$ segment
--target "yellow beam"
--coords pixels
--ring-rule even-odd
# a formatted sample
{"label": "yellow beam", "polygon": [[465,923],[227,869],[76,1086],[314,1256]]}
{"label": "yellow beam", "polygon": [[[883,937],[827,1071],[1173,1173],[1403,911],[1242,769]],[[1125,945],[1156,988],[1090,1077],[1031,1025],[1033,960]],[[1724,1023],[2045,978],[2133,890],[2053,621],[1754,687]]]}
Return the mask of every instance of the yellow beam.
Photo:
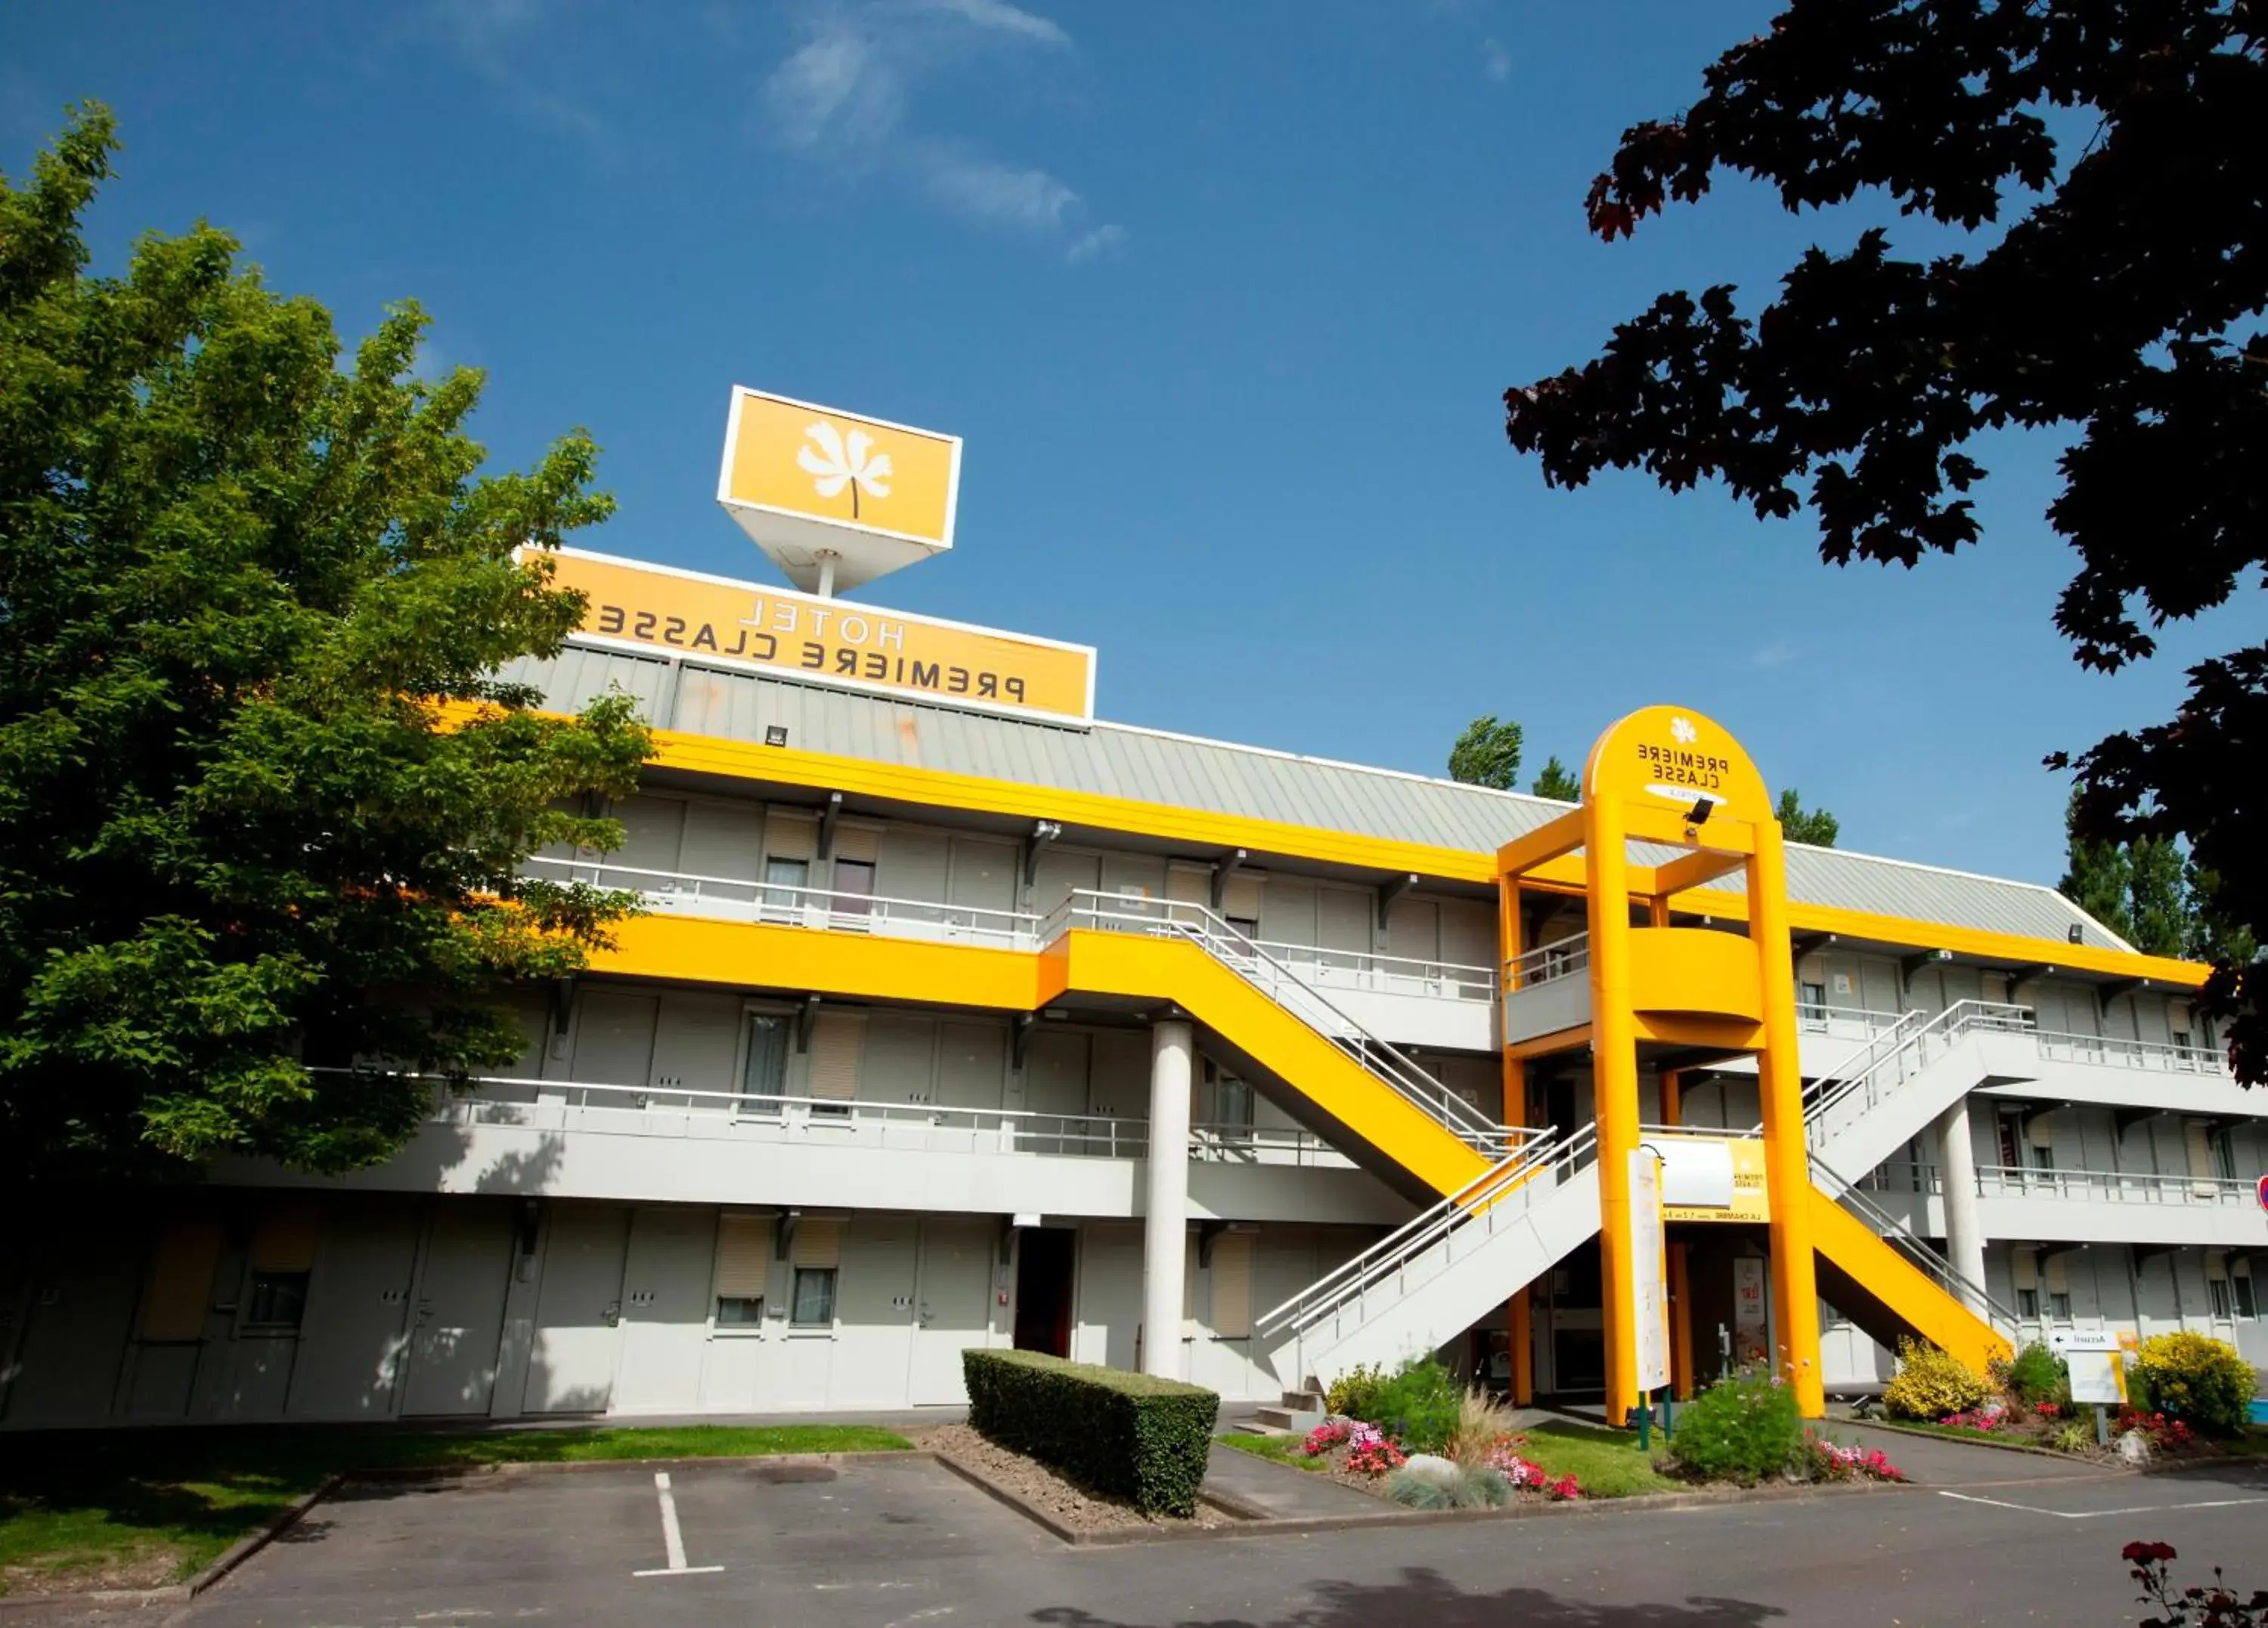
{"label": "yellow beam", "polygon": [[1745,862],[1743,854],[1704,849],[1654,869],[1653,896],[1664,899],[1700,886],[1728,872],[1740,869]]}
{"label": "yellow beam", "polygon": [[1498,876],[1521,876],[1585,845],[1584,811],[1578,807],[1501,846],[1495,854]]}
{"label": "yellow beam", "polygon": [[1953,1354],[1978,1374],[1984,1373],[1992,1359],[2013,1356],[2011,1344],[1968,1308],[1951,1296],[1824,1192],[1813,1186],[1808,1196],[1809,1229],[1818,1251],[1927,1341]]}

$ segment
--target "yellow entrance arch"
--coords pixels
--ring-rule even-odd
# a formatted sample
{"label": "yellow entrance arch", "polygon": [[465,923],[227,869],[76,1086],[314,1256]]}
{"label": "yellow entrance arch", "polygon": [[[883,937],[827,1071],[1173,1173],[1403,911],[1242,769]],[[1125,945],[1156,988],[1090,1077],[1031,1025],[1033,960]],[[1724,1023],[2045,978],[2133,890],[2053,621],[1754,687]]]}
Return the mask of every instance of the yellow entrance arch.
{"label": "yellow entrance arch", "polygon": [[[1517,994],[1524,952],[1519,893],[1523,884],[1584,894],[1588,930],[1587,1018],[1523,1046],[1506,1026],[1506,1109],[1523,1093],[1528,1057],[1587,1046],[1592,1055],[1602,1215],[1602,1307],[1609,1418],[1619,1423],[1638,1403],[1637,1331],[1631,1325],[1635,1262],[1629,1204],[1629,1156],[1640,1143],[1638,1049],[1642,1042],[1758,1056],[1772,1281],[1782,1370],[1807,1418],[1821,1415],[1824,1404],[1808,1164],[1782,832],[1762,775],[1728,730],[1693,708],[1656,706],[1628,715],[1599,737],[1585,766],[1580,806],[1498,850],[1508,1001]],[[1735,872],[1742,874],[1749,902],[1745,931],[1670,924],[1671,897]]]}

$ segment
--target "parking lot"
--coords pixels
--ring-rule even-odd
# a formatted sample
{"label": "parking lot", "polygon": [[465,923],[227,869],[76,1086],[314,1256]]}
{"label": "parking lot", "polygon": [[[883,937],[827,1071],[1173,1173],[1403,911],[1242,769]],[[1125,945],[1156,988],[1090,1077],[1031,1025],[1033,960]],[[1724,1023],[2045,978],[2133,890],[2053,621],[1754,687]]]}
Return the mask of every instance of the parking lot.
{"label": "parking lot", "polygon": [[[475,1628],[491,1624],[1057,1624],[1077,1628],[1142,1628],[1173,1624],[1341,1628],[1409,1622],[1440,1628],[1504,1623],[1703,1628],[1784,1622],[1937,1624],[2132,1621],[2121,1545],[2133,1536],[2172,1540],[2199,1576],[2217,1560],[2250,1588],[2268,1514],[2268,1468],[2138,1478],[1979,1448],[1887,1437],[1922,1483],[1906,1491],[1517,1521],[1070,1549],[931,1462],[909,1457],[798,1464],[638,1467],[349,1488],[188,1611],[193,1628]],[[674,1552],[665,1517],[665,1494],[680,1535]]]}

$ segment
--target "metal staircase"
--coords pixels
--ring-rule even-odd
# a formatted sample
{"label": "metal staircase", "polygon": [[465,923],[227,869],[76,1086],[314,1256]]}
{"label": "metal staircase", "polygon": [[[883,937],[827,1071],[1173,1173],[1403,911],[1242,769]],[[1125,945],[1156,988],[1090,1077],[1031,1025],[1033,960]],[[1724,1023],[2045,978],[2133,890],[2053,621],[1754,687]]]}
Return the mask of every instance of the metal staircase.
{"label": "metal staircase", "polygon": [[1969,1042],[1984,1034],[2031,1032],[2032,1013],[2021,1006],[1962,1000],[1931,1018],[1911,1011],[1859,1048],[1806,1093],[1807,1138],[1815,1165],[1823,1157],[1845,1169],[1872,1170],[1986,1078],[1986,1061]]}
{"label": "metal staircase", "polygon": [[1489,1161],[1498,1161],[1533,1142],[1535,1132],[1499,1124],[1421,1068],[1401,1051],[1367,1030],[1224,919],[1204,906],[1189,902],[1157,900],[1089,890],[1076,890],[1046,919],[1040,936],[1049,943],[1070,928],[1170,938],[1193,944],[1259,994],[1322,1036],[1380,1085],[1412,1104]]}
{"label": "metal staircase", "polygon": [[1587,1125],[1571,1134],[1533,1141],[1470,1184],[1254,1321],[1256,1349],[1265,1351],[1274,1373],[1289,1385],[1362,1364],[1390,1364],[1413,1353],[1430,1353],[1482,1318],[1598,1231],[1600,1219],[1595,1126]]}

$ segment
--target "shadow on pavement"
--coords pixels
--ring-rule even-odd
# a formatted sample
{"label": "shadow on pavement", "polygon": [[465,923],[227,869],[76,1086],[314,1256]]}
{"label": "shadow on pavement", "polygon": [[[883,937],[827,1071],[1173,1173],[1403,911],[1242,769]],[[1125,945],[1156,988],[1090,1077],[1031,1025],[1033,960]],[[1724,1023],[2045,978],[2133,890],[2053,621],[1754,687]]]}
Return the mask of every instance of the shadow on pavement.
{"label": "shadow on pavement", "polygon": [[[1516,1622],[1525,1628],[1750,1628],[1786,1614],[1777,1608],[1736,1599],[1695,1597],[1680,1603],[1612,1604],[1564,1598],[1536,1588],[1517,1588],[1469,1594],[1430,1568],[1404,1568],[1400,1582],[1381,1585],[1321,1580],[1313,1586],[1317,1602],[1266,1624],[1243,1617],[1193,1620],[1174,1624],[1172,1628],[1379,1628],[1380,1624],[1421,1624],[1426,1628],[1499,1628]],[[1060,1605],[1032,1612],[1028,1621],[1066,1628],[1145,1628],[1095,1616],[1081,1608]]]}

